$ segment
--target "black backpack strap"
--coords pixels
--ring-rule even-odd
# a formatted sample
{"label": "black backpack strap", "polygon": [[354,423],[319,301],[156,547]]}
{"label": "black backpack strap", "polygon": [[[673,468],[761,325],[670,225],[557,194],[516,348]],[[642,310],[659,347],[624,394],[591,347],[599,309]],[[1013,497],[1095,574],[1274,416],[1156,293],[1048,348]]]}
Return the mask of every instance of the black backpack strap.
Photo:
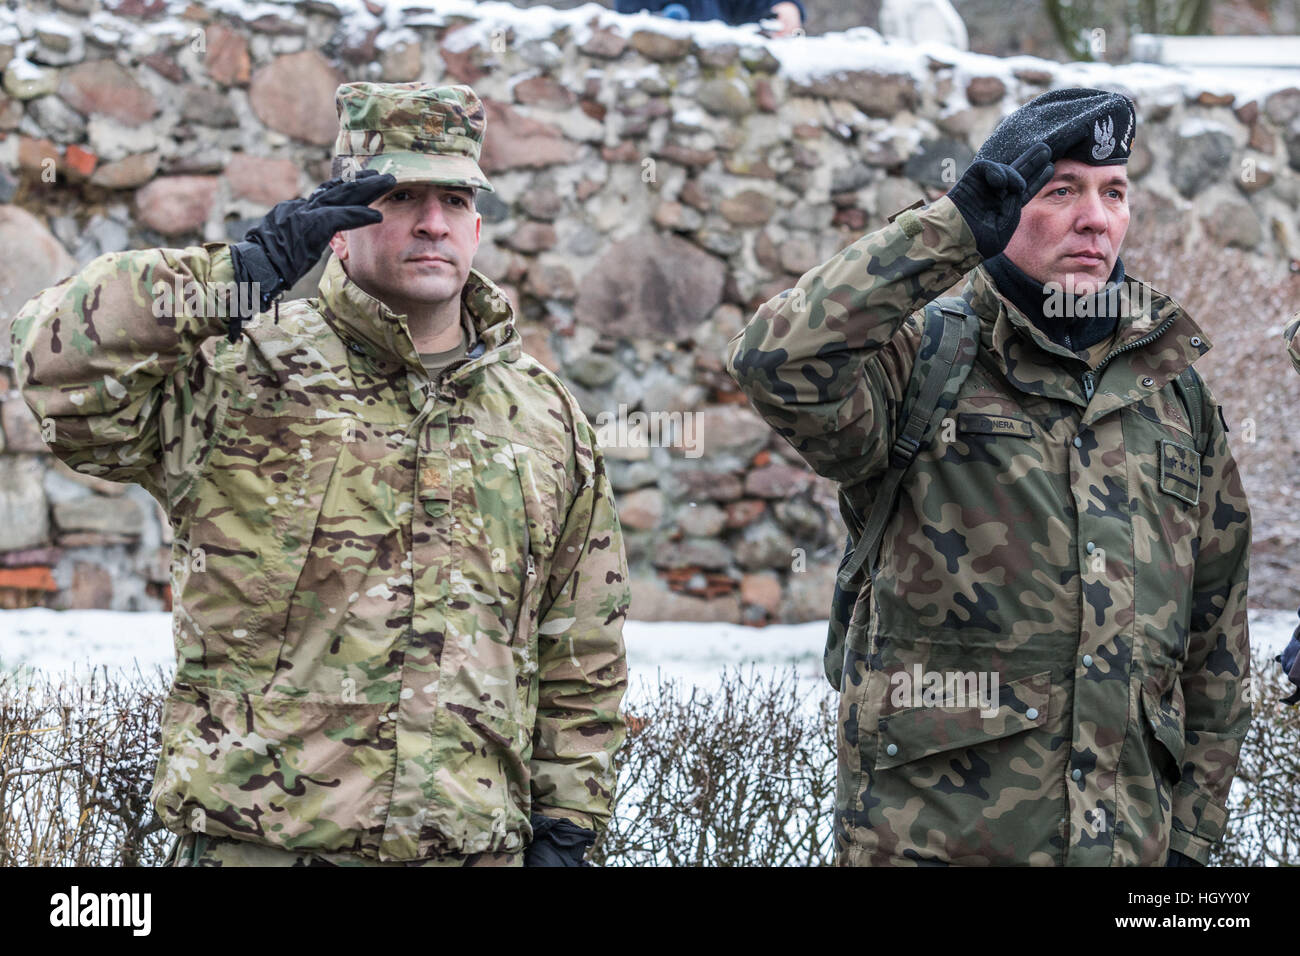
{"label": "black backpack strap", "polygon": [[1174,381],[1174,387],[1188,414],[1191,429],[1198,454],[1204,455],[1208,444],[1209,432],[1204,412],[1205,402],[1205,389],[1200,376],[1192,366],[1187,366]]}
{"label": "black backpack strap", "polygon": [[[925,312],[925,340],[938,342],[937,354],[927,366],[913,401],[911,395],[916,376],[909,381],[909,396],[904,405],[910,404],[905,423],[892,446],[889,463],[851,557],[839,570],[838,584],[848,591],[862,568],[873,567],[902,479],[921,448],[928,444],[937,423],[937,412],[947,391],[950,396],[948,408],[956,396],[956,389],[949,386],[958,362],[963,340],[968,340],[967,321],[976,322],[962,299],[962,308],[954,309],[948,299],[927,304]],[[972,362],[974,352],[972,348],[967,350]],[[962,381],[966,377],[959,371]]]}
{"label": "black backpack strap", "polygon": [[838,691],[841,683],[851,617],[862,590],[859,581],[862,568],[874,568],[885,529],[906,471],[920,450],[929,443],[944,414],[950,409],[973,364],[978,345],[979,321],[963,299],[946,297],[929,303],[925,308],[922,342],[908,382],[900,415],[904,423],[891,450],[890,459],[865,520],[841,489],[839,496],[841,514],[849,531],[833,594],[824,661],[825,676]]}

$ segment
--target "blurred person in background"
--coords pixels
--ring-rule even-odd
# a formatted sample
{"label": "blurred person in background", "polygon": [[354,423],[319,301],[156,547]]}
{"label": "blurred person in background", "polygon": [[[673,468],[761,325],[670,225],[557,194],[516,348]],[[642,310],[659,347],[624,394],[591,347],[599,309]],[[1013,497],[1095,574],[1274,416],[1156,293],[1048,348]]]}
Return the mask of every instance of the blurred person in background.
{"label": "blurred person in background", "polygon": [[[1300,702],[1300,626],[1297,627],[1289,643],[1277,659],[1290,682],[1296,685],[1296,690],[1282,701],[1293,706]],[[1300,313],[1297,313],[1284,331],[1284,338],[1287,342],[1290,359],[1298,372],[1300,372]]]}
{"label": "blurred person in background", "polygon": [[780,24],[772,36],[787,37],[802,32],[805,21],[805,11],[801,0],[780,0],[774,3],[770,0],[616,0],[615,8],[618,13],[633,14],[644,11],[675,19],[696,21],[720,20],[732,25],[775,19]]}

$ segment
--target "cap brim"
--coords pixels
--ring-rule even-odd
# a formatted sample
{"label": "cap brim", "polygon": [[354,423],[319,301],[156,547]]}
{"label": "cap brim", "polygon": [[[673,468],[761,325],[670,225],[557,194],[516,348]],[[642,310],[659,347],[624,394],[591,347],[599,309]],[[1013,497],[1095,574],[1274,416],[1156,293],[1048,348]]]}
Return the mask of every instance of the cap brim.
{"label": "cap brim", "polygon": [[400,151],[368,156],[355,156],[349,157],[359,162],[359,169],[373,169],[379,172],[393,175],[398,183],[422,182],[439,185],[471,187],[494,192],[493,187],[476,162],[468,156],[454,155],[436,155],[420,152]]}

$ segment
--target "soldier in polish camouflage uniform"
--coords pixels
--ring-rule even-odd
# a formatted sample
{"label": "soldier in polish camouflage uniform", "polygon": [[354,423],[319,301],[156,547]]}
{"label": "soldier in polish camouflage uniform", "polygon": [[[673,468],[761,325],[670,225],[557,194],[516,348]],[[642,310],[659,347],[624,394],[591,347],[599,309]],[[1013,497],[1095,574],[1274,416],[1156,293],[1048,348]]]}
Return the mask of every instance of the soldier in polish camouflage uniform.
{"label": "soldier in polish camouflage uniform", "polygon": [[[1289,643],[1276,660],[1282,664],[1283,670],[1288,680],[1297,687],[1282,701],[1293,706],[1300,703],[1300,626],[1297,627]],[[1296,313],[1284,331],[1284,339],[1288,344],[1289,357],[1298,372],[1300,372],[1300,313]]]}
{"label": "soldier in polish camouflage uniform", "polygon": [[[566,387],[522,349],[509,304],[490,280],[469,267],[480,231],[474,191],[492,188],[477,164],[487,117],[469,87],[354,83],[338,88],[337,177],[304,199],[278,204],[244,242],[108,254],[29,301],[11,331],[24,397],[37,416],[54,424],[52,450],[80,473],[142,484],[166,509],[174,526],[175,680],[165,706],[152,802],[165,825],[182,836],[171,854],[176,865],[576,865],[609,814],[626,676],[621,630],[629,599],[625,554],[607,475],[591,429]],[[260,282],[260,311],[247,326],[201,306],[209,293]],[[334,249],[314,298],[267,306],[317,262],[327,243]]]}
{"label": "soldier in polish camouflage uniform", "polygon": [[[859,515],[867,513],[897,435],[900,404],[921,344],[922,306],[951,289],[962,296],[981,322],[974,365],[939,436],[914,460],[889,521],[870,588],[862,589],[848,629],[838,724],[839,773],[835,833],[839,862],[850,865],[1203,865],[1225,826],[1225,804],[1249,721],[1247,606],[1249,509],[1216,406],[1203,391],[1204,447],[1173,381],[1211,346],[1202,331],[1172,298],[1137,282],[1127,310],[1103,323],[1051,321],[1044,282],[1071,279],[1079,299],[1113,297],[1123,273],[1117,255],[1128,220],[1124,170],[1137,118],[1128,98],[1095,90],[1057,90],[1039,97],[1003,121],[949,194],[858,240],[762,306],[729,347],[729,369],[762,415],[818,473],[838,481]],[[962,707],[945,689],[928,700],[907,682],[927,674],[996,676],[997,699]]]}
{"label": "soldier in polish camouflage uniform", "polygon": [[1300,373],[1300,313],[1297,314],[1284,330],[1284,338],[1288,343],[1288,350],[1292,363]]}

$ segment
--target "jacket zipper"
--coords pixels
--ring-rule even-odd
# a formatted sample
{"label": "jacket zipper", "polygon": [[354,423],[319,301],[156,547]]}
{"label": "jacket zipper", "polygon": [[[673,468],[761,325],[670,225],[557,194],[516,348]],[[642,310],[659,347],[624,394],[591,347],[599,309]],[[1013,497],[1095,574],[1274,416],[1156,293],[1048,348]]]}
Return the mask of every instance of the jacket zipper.
{"label": "jacket zipper", "polygon": [[[442,385],[448,383],[454,378],[458,378],[472,370],[487,364],[487,359],[497,353],[505,351],[512,343],[508,338],[506,342],[489,348],[480,337],[477,341],[484,344],[484,352],[476,357],[467,357],[461,364],[449,369],[445,369],[439,380]],[[467,351],[472,351],[473,345],[467,347]],[[522,341],[520,345],[522,349]]]}
{"label": "jacket zipper", "polygon": [[1125,352],[1144,346],[1159,337],[1175,320],[1176,316],[1170,316],[1158,328],[1139,339],[1121,346],[1109,353],[1095,369],[1085,371],[1082,378],[1086,399],[1090,401],[1095,391],[1095,385],[1106,365],[1117,356]]}
{"label": "jacket zipper", "polygon": [[520,608],[516,626],[515,639],[517,643],[522,643],[526,636],[529,620],[529,611],[528,607],[535,585],[537,576],[534,559],[530,549],[526,558],[526,573],[524,585],[520,598]]}

